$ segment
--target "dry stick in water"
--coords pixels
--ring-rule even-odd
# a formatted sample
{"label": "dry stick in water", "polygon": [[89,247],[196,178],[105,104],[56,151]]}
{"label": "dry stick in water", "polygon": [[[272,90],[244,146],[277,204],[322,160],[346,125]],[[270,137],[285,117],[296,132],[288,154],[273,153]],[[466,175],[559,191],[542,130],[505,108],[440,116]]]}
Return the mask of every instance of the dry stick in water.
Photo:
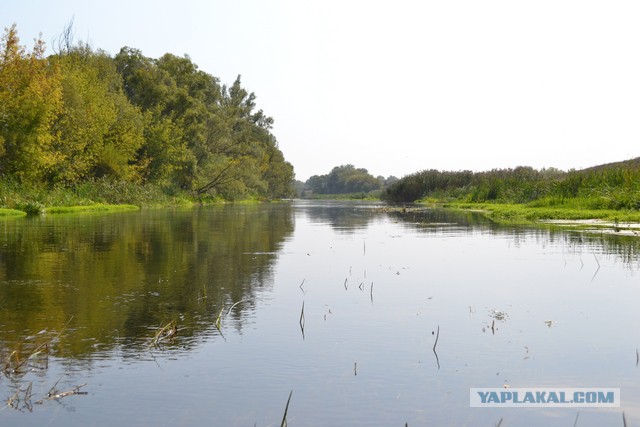
{"label": "dry stick in water", "polygon": [[636,351],[636,368],[639,365],[640,361],[640,354],[637,348]]}
{"label": "dry stick in water", "polygon": [[373,302],[373,284],[375,283],[371,282],[370,293],[371,302]]}
{"label": "dry stick in water", "polygon": [[348,288],[348,284],[347,283],[348,279],[346,278],[345,277],[344,286],[345,290],[349,289]]}
{"label": "dry stick in water", "polygon": [[291,391],[287,401],[283,417],[281,424],[281,427],[283,427],[287,426],[286,416],[287,416],[288,409],[291,397],[292,397],[292,390]]}
{"label": "dry stick in water", "polygon": [[237,305],[243,302],[245,302],[245,300],[241,300],[233,304],[230,308],[227,313],[227,315],[229,315],[233,308]]}
{"label": "dry stick in water", "polygon": [[214,325],[218,331],[225,341],[226,341],[226,338],[223,333],[221,329],[221,320],[224,309],[224,305],[223,305],[214,323]]}
{"label": "dry stick in water", "polygon": [[591,281],[593,281],[598,272],[599,272],[600,268],[600,264],[597,257],[596,256],[594,252],[593,255],[597,263],[598,267],[593,276],[592,277]]}
{"label": "dry stick in water", "polygon": [[304,300],[303,302],[300,317],[299,322],[302,334],[303,339],[303,341],[305,337],[304,332],[304,326],[305,322],[304,313]]}
{"label": "dry stick in water", "polygon": [[439,325],[438,325],[436,337],[433,347],[433,351],[436,358],[438,369],[440,369],[439,358],[436,351],[436,347],[438,342],[439,334]]}
{"label": "dry stick in water", "polygon": [[622,413],[623,422],[623,426],[626,427],[627,427],[627,423],[626,418],[624,411]]}

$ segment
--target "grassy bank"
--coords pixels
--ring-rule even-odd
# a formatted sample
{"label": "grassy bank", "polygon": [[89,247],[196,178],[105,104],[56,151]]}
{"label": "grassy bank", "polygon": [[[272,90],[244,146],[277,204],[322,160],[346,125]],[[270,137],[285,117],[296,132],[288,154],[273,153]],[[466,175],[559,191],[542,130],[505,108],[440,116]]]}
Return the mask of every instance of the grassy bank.
{"label": "grassy bank", "polygon": [[140,206],[126,204],[122,205],[117,205],[95,204],[96,205],[76,206],[67,206],[44,208],[43,211],[44,214],[63,214],[78,213],[101,212],[119,212],[140,210]]}
{"label": "grassy bank", "polygon": [[12,209],[0,208],[0,218],[10,218],[15,217],[26,216],[26,212],[14,209]]}
{"label": "grassy bank", "polygon": [[640,212],[635,210],[590,209],[576,205],[541,206],[535,203],[525,204],[490,203],[446,202],[437,204],[443,207],[459,209],[480,211],[493,221],[503,223],[530,223],[548,220],[598,220],[612,224],[623,223],[640,223]]}
{"label": "grassy bank", "polygon": [[0,216],[19,215],[55,214],[89,212],[111,212],[138,209],[143,206],[148,207],[173,206],[187,206],[199,203],[213,203],[222,201],[222,199],[212,197],[202,198],[196,198],[188,192],[179,189],[150,185],[144,185],[107,180],[89,180],[73,186],[55,185],[54,186],[22,184],[9,179],[0,180]]}

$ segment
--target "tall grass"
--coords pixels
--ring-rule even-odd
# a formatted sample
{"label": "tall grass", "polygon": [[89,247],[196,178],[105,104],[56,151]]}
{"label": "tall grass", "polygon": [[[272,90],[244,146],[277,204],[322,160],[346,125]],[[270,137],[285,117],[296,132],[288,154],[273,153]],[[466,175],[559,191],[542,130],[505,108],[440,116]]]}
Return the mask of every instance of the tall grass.
{"label": "tall grass", "polygon": [[1,178],[0,183],[0,208],[12,209],[32,214],[42,213],[46,208],[59,207],[101,205],[132,205],[141,206],[170,205],[192,204],[191,195],[184,191],[155,185],[144,185],[107,179],[97,179],[84,181],[73,185],[53,184],[55,185],[25,183],[21,183],[9,178]]}
{"label": "tall grass", "polygon": [[393,202],[410,202],[421,200],[445,202],[494,203],[526,204],[531,207],[562,207],[580,209],[640,210],[640,167],[634,162],[624,162],[616,165],[606,165],[581,171],[564,172],[556,170],[538,170],[528,167],[518,167],[514,169],[496,169],[484,172],[459,171],[455,172],[431,170],[419,172],[405,177],[393,184],[383,193],[382,199]]}

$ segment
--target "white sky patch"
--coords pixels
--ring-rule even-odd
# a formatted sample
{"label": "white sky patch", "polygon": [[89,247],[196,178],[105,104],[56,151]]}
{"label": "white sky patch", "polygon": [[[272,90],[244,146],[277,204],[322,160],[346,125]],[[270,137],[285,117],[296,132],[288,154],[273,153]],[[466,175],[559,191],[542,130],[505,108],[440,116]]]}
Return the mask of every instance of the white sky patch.
{"label": "white sky patch", "polygon": [[72,0],[53,2],[36,0],[4,3],[0,23],[4,28],[16,22],[22,42],[29,45],[40,31],[49,44],[73,16],[76,37],[114,54],[124,45],[140,49],[145,56],[158,57],[164,53],[188,54],[201,69],[230,84],[241,73],[244,86],[258,96],[258,106],[276,120],[274,131],[286,159],[294,165],[298,180],[329,172],[333,166],[349,163],[368,169],[373,175],[405,175],[424,169],[477,170],[524,165],[536,167],[580,168],[640,156],[640,25],[640,2],[632,1],[446,1],[282,0],[206,1],[138,1],[84,2]]}

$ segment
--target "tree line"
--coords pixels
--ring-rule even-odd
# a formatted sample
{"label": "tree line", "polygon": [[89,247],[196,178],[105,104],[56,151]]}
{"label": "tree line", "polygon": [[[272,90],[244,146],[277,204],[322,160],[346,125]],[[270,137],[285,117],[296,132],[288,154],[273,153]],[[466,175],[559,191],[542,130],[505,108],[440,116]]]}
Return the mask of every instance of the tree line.
{"label": "tree line", "polygon": [[357,168],[353,165],[347,164],[334,167],[328,174],[311,176],[300,188],[301,195],[307,197],[318,195],[343,195],[347,194],[372,195],[377,196],[381,190],[398,179],[392,176],[385,178],[382,176],[375,177],[369,173],[367,169],[361,168]]}
{"label": "tree line", "polygon": [[55,186],[72,186],[90,180],[108,180],[161,187],[168,192],[184,191],[199,196],[211,195],[231,199],[245,197],[278,198],[292,196],[294,173],[292,165],[286,161],[272,132],[273,120],[255,106],[256,97],[242,86],[240,76],[230,85],[221,84],[219,79],[199,69],[188,56],[179,57],[168,53],[157,59],[146,57],[137,49],[124,47],[114,57],[83,42],[74,43],[70,25],[61,36],[55,53],[45,57],[45,43],[37,39],[31,51],[21,45],[15,25],[5,31],[0,43],[0,177],[21,183]]}

